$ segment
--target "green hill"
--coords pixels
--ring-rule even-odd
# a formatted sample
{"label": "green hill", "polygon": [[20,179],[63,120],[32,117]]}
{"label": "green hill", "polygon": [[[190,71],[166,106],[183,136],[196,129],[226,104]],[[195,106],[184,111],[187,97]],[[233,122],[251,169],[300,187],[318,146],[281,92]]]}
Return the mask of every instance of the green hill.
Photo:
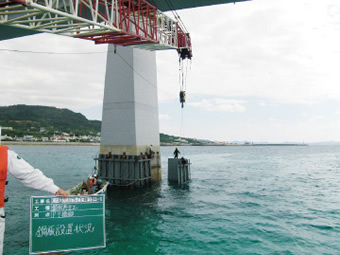
{"label": "green hill", "polygon": [[56,132],[64,132],[71,133],[78,135],[96,134],[100,132],[101,126],[101,122],[96,120],[89,120],[82,114],[73,112],[67,109],[59,109],[55,107],[19,105],[14,105],[12,106],[8,106],[0,107],[0,126],[13,128],[13,130],[3,130],[3,134],[14,136],[33,135],[39,137],[48,135],[52,135]]}
{"label": "green hill", "polygon": [[185,138],[174,136],[169,135],[160,133],[160,142],[163,144],[174,144],[178,145],[183,144],[189,144],[200,145],[204,143],[202,142],[201,142],[196,139],[189,138]]}
{"label": "green hill", "polygon": [[[13,137],[22,137],[26,135],[31,135],[37,138],[45,137],[49,137],[56,133],[60,134],[64,132],[73,134],[77,136],[84,135],[97,135],[101,129],[101,121],[95,120],[89,120],[83,115],[67,109],[60,109],[55,107],[41,106],[17,105],[7,106],[0,107],[0,126],[14,128],[12,129],[6,129],[2,130],[2,135],[7,135]],[[160,142],[163,144],[203,144],[196,139],[184,138],[163,134],[161,132],[160,137]]]}

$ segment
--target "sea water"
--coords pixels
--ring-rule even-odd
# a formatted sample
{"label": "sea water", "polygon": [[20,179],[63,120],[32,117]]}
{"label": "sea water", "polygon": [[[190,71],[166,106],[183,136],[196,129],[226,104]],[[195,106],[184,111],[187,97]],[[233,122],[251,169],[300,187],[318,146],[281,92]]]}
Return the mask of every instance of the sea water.
{"label": "sea water", "polygon": [[[180,186],[169,184],[167,180],[167,158],[173,155],[174,147],[161,147],[163,180],[149,187],[136,189],[110,190],[106,197],[106,249],[72,252],[72,254],[254,254],[340,254],[340,146],[230,146],[226,147],[179,147],[181,155],[191,159],[192,180],[188,185]],[[87,177],[94,165],[94,158],[100,147],[72,146],[9,146],[27,161],[53,179],[57,185],[65,189],[71,188]],[[6,228],[4,254],[28,254],[29,244],[29,203],[31,195],[48,195],[44,192],[28,189],[9,175],[9,186],[5,189],[10,201],[6,205]]]}

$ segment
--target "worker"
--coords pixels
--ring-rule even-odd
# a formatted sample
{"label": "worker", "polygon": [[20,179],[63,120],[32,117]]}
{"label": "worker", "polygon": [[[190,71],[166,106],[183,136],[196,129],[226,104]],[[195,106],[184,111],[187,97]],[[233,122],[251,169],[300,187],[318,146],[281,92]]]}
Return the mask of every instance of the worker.
{"label": "worker", "polygon": [[180,160],[181,160],[181,164],[185,165],[186,164],[188,163],[187,158],[186,160],[183,156]]}
{"label": "worker", "polygon": [[88,179],[87,183],[88,191],[89,194],[94,194],[95,192],[97,182],[96,175],[92,176],[91,175]]}
{"label": "worker", "polygon": [[94,194],[96,190],[97,184],[97,176],[95,173],[93,176],[92,182],[93,181],[92,189],[91,194]]}
{"label": "worker", "polygon": [[3,251],[3,245],[5,225],[5,212],[4,208],[5,202],[5,186],[7,183],[7,175],[8,171],[11,174],[23,184],[28,187],[51,193],[65,198],[69,194],[64,190],[55,185],[53,180],[47,177],[38,169],[33,168],[32,166],[14,152],[8,149],[7,147],[0,145],[0,255]]}
{"label": "worker", "polygon": [[152,145],[150,145],[149,148],[149,152],[150,158],[154,158],[154,153]]}
{"label": "worker", "polygon": [[178,158],[178,154],[180,154],[180,152],[176,146],[176,148],[174,152],[174,158]]}
{"label": "worker", "polygon": [[145,159],[145,155],[141,152],[140,154],[140,158],[143,159]]}

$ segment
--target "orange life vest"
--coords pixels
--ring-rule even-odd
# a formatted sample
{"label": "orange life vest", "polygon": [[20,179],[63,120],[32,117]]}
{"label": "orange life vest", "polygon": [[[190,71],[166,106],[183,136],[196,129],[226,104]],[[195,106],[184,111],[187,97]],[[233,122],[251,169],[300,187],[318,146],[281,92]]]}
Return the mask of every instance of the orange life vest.
{"label": "orange life vest", "polygon": [[8,157],[8,147],[2,146],[0,144],[0,208],[2,208],[4,207],[5,199],[5,188],[7,176]]}
{"label": "orange life vest", "polygon": [[91,189],[93,185],[93,183],[91,179],[88,179],[87,184],[88,188],[90,188]]}
{"label": "orange life vest", "polygon": [[89,179],[88,180],[88,187],[91,188],[95,185],[97,184],[97,182],[96,178],[91,179],[93,178]]}

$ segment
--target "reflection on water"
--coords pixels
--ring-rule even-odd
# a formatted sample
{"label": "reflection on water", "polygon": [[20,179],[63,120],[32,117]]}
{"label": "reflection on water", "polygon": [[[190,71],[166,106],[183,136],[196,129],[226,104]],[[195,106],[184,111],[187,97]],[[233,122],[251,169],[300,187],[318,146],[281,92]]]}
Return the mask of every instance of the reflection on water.
{"label": "reflection on water", "polygon": [[[106,228],[107,248],[88,251],[85,254],[245,254],[249,253],[268,254],[338,254],[340,249],[340,170],[340,146],[292,147],[267,147],[180,147],[181,155],[191,159],[192,181],[187,185],[181,186],[169,184],[167,178],[167,157],[172,155],[174,147],[162,147],[162,181],[149,187],[136,189],[123,189],[111,188],[106,197]],[[57,184],[67,189],[79,183],[82,178],[87,176],[93,165],[93,156],[97,153],[98,147],[71,147],[13,146],[25,159],[54,179]],[[10,184],[6,191],[10,198],[10,202],[6,204],[7,215],[5,245],[5,254],[28,254],[29,195],[46,195],[46,194],[26,188],[9,176]],[[83,250],[71,254],[84,254]]]}
{"label": "reflection on water", "polygon": [[162,219],[157,212],[157,205],[160,194],[160,185],[154,185],[141,189],[123,189],[111,188],[107,195],[106,206],[106,219],[108,250],[115,250],[119,253],[136,254],[141,250],[145,254],[153,254],[157,252],[158,248],[158,239],[155,233],[158,225],[161,224]]}

